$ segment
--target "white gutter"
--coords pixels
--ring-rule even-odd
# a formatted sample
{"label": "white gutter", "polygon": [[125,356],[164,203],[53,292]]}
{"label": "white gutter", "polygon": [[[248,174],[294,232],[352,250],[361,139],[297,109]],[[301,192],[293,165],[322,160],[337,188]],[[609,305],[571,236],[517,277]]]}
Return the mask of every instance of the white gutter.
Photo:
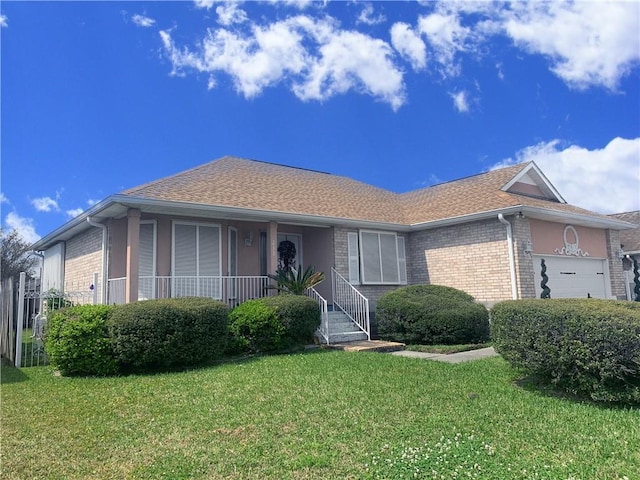
{"label": "white gutter", "polygon": [[102,229],[103,234],[102,243],[102,255],[101,278],[101,298],[102,304],[106,304],[107,298],[106,299],[107,289],[107,255],[108,233],[108,229],[106,225],[96,222],[89,216],[86,217],[87,223],[94,227],[98,227]]}
{"label": "white gutter", "polygon": [[511,225],[504,217],[502,213],[498,214],[499,221],[506,226],[507,239],[508,247],[508,252],[510,269],[512,297],[514,300],[518,298],[516,281],[515,260],[514,254],[513,243],[512,229]]}

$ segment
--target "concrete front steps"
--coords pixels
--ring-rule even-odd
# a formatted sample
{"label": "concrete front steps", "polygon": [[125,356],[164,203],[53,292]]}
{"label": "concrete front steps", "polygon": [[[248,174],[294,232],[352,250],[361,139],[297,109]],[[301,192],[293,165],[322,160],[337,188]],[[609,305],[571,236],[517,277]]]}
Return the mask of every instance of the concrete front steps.
{"label": "concrete front steps", "polygon": [[362,340],[364,341],[359,341],[331,344],[323,348],[328,348],[354,352],[390,352],[400,354],[405,348],[405,344],[402,343],[376,340]]}
{"label": "concrete front steps", "polygon": [[367,340],[367,336],[343,311],[328,311],[329,335],[329,343],[332,344],[337,343],[354,342]]}
{"label": "concrete front steps", "polygon": [[329,348],[339,349],[349,351],[365,351],[388,352],[404,350],[405,344],[394,342],[386,342],[367,339],[367,335],[342,311],[328,311],[329,333]]}

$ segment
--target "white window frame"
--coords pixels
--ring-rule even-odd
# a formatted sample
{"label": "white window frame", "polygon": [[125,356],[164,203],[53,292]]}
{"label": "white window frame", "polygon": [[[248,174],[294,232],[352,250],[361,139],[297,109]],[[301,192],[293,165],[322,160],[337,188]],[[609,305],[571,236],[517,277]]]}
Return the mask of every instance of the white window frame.
{"label": "white window frame", "polygon": [[43,260],[42,261],[41,285],[44,290],[54,289],[62,291],[64,287],[65,247],[65,242],[59,242],[45,251]]}
{"label": "white window frame", "polygon": [[[175,231],[177,225],[196,226],[196,271],[195,278],[200,278],[201,276],[199,271],[200,265],[200,248],[199,227],[217,227],[218,236],[218,270],[217,274],[211,276],[222,278],[222,225],[218,223],[213,223],[190,221],[174,220],[172,223],[172,242],[171,253],[172,257],[171,266],[171,273],[172,281],[175,285],[176,275],[176,267],[175,263],[176,259],[176,250]],[[197,288],[197,294],[199,295],[200,291],[199,282],[196,282]],[[207,277],[210,275],[205,275],[203,277]],[[221,288],[219,290],[221,293]]]}
{"label": "white window frame", "polygon": [[[406,246],[405,237],[399,236],[394,232],[371,230],[360,230],[358,234],[359,246],[358,250],[360,259],[360,282],[364,285],[407,285],[406,264]],[[376,234],[378,239],[377,243],[379,256],[379,265],[380,281],[367,279],[365,273],[365,260],[363,256],[363,234]],[[395,260],[397,271],[397,281],[393,281],[385,280],[382,262],[383,260],[380,241],[381,235],[393,236],[395,248]],[[398,245],[401,242],[405,248],[405,257],[400,257]]]}
{"label": "white window frame", "polygon": [[360,279],[359,236],[357,232],[347,232],[347,249],[348,271],[348,277],[349,283],[356,285],[360,285]]}
{"label": "white window frame", "polygon": [[[157,275],[157,220],[140,220],[140,226],[149,224],[153,225],[152,253],[152,285],[151,298],[156,298],[156,283],[155,278]],[[140,262],[138,259],[138,275],[140,278]],[[144,292],[141,292],[139,288],[139,299],[141,294],[142,293],[144,297]]]}

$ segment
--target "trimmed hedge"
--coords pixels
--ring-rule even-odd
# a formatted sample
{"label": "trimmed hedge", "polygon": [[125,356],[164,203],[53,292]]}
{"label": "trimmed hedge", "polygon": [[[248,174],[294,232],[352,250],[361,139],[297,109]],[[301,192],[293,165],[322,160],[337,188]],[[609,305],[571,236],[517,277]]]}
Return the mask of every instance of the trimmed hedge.
{"label": "trimmed hedge", "polygon": [[82,305],[55,311],[49,317],[45,333],[45,349],[51,365],[58,369],[62,375],[111,375],[117,373],[118,366],[107,330],[107,320],[113,307],[102,305]]}
{"label": "trimmed hedge", "polygon": [[481,343],[489,340],[489,329],[488,310],[481,304],[475,303],[473,297],[459,290],[450,287],[435,285],[413,285],[395,290],[382,295],[377,304],[376,314],[379,336],[383,339],[398,341],[410,344],[448,344]]}
{"label": "trimmed hedge", "polygon": [[124,370],[143,370],[182,367],[196,365],[218,358],[224,354],[228,337],[228,308],[224,303],[211,299],[190,297],[173,299],[151,300],[116,306],[109,319],[108,326],[116,358]]}
{"label": "trimmed hedge", "polygon": [[285,328],[279,320],[274,308],[266,305],[259,299],[246,301],[232,310],[229,315],[229,331],[232,337],[230,351],[234,353],[247,352],[259,353],[276,351],[281,348]]}
{"label": "trimmed hedge", "polygon": [[492,321],[492,338],[495,348],[510,364],[529,373],[546,379],[561,388],[575,394],[587,396],[596,401],[632,403],[640,403],[640,305],[633,302],[612,301],[593,299],[509,300],[496,304],[491,311]]}
{"label": "trimmed hedge", "polygon": [[269,307],[274,308],[280,322],[284,326],[283,343],[283,347],[288,347],[307,344],[313,342],[315,333],[321,322],[321,315],[320,308],[317,302],[307,296],[299,295],[294,295],[282,294],[277,296],[261,298],[262,303]]}
{"label": "trimmed hedge", "polygon": [[235,353],[246,351],[257,353],[266,353],[305,344],[313,341],[314,334],[320,324],[321,319],[319,305],[307,296],[283,294],[281,295],[246,301],[231,311],[229,329],[232,336],[230,352]]}

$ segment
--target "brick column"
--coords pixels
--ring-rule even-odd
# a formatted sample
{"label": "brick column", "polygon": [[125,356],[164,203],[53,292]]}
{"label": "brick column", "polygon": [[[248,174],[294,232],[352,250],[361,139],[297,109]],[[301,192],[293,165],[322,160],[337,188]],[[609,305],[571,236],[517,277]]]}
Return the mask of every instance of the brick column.
{"label": "brick column", "polygon": [[626,291],[624,274],[623,270],[622,261],[618,256],[619,251],[621,247],[620,242],[619,231],[608,229],[606,231],[607,252],[609,267],[609,271],[611,287],[611,294],[614,299],[626,299]]}
{"label": "brick column", "polygon": [[137,209],[129,209],[127,215],[127,245],[126,268],[125,295],[125,303],[137,302],[138,298],[139,255],[139,244],[140,218],[141,212]]}
{"label": "brick column", "polygon": [[513,219],[513,235],[515,244],[514,249],[516,269],[516,274],[518,278],[518,298],[535,298],[535,277],[533,261],[531,252],[526,253],[525,248],[527,241],[531,241],[531,232],[529,219],[525,217],[520,218],[517,214]]}
{"label": "brick column", "polygon": [[268,239],[267,264],[267,271],[272,274],[276,272],[278,264],[278,254],[277,250],[278,246],[277,236],[278,226],[277,222],[269,222]]}
{"label": "brick column", "polygon": [[334,239],[334,267],[337,272],[347,278],[348,278],[349,274],[348,247],[347,232],[350,230],[340,227],[334,227],[333,233]]}

